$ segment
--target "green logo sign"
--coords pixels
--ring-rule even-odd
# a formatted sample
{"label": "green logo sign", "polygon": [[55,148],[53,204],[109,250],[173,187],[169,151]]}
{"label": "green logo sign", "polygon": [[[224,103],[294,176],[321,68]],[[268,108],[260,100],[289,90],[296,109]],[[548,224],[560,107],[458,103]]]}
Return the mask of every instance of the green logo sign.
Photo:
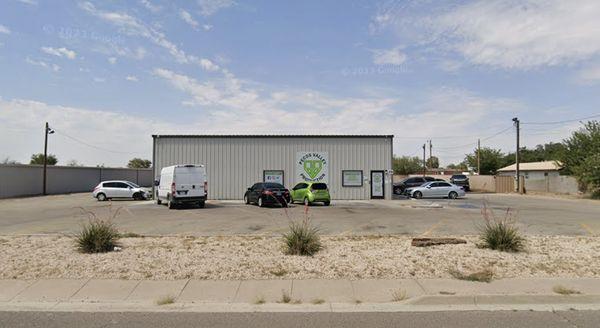
{"label": "green logo sign", "polygon": [[321,171],[323,167],[323,160],[305,160],[303,164],[303,165],[305,172],[309,175],[311,179],[315,179],[317,176]]}

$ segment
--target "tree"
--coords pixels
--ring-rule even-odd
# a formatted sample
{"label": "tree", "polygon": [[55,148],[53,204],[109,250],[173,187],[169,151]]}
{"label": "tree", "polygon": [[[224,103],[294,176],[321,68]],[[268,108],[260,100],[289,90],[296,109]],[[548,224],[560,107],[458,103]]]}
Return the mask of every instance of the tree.
{"label": "tree", "polygon": [[[520,148],[520,161],[524,163],[531,162],[550,161],[554,160],[558,160],[562,157],[565,150],[565,146],[561,143],[551,143],[553,142],[542,145],[537,145],[534,149],[529,149],[525,147]],[[515,163],[515,155],[513,151],[505,156],[505,162],[510,165]]]}
{"label": "tree", "polygon": [[[44,163],[44,155],[43,153],[39,153],[37,154],[33,154],[31,157],[30,164],[43,165]],[[56,156],[52,154],[48,154],[47,159],[47,165],[55,165],[59,162]]]}
{"label": "tree", "polygon": [[84,165],[80,163],[76,160],[72,159],[73,160],[68,161],[66,165],[68,166],[75,167],[80,167]]}
{"label": "tree", "polygon": [[151,166],[152,162],[149,160],[147,160],[139,158],[134,158],[130,160],[127,165],[128,168],[148,168]]}
{"label": "tree", "polygon": [[[486,175],[495,174],[497,170],[503,167],[508,165],[505,159],[505,154],[500,150],[487,147],[482,147],[480,153],[480,174]],[[466,154],[465,161],[468,167],[476,169],[477,167],[477,150],[476,148],[472,154]]]}
{"label": "tree", "polygon": [[2,162],[1,164],[6,164],[10,165],[15,164],[21,164],[18,161],[12,160],[11,161],[10,157],[6,157]]}
{"label": "tree", "polygon": [[591,191],[595,197],[600,197],[600,121],[589,121],[579,130],[572,133],[571,137],[562,141],[565,149],[560,159],[564,166],[564,172],[575,176],[584,190]]}
{"label": "tree", "polygon": [[467,165],[464,161],[457,164],[450,164],[445,167],[448,169],[459,170],[463,171],[467,171],[468,170],[468,166]]}
{"label": "tree", "polygon": [[434,156],[427,158],[426,164],[428,168],[439,168],[439,161],[438,157]]}
{"label": "tree", "polygon": [[395,174],[404,175],[414,174],[423,170],[422,161],[417,157],[401,156],[403,157],[394,157],[393,162],[393,169]]}

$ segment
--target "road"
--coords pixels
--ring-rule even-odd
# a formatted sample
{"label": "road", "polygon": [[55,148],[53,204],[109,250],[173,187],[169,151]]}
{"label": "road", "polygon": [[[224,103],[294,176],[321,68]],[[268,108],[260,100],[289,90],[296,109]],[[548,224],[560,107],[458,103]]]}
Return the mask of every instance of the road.
{"label": "road", "polygon": [[[466,198],[457,200],[412,200],[334,201],[329,208],[321,205],[311,206],[309,212],[314,223],[318,225],[324,235],[353,234],[370,235],[374,234],[439,235],[460,235],[477,233],[477,224],[482,223],[481,208],[486,202],[500,217],[509,209],[513,210],[519,227],[527,234],[585,236],[600,235],[600,201],[500,194],[483,194],[469,193]],[[169,210],[150,201],[113,201],[112,209],[122,208],[118,217],[113,220],[121,230],[147,235],[180,234],[202,236],[211,235],[264,234],[277,235],[286,230],[291,219],[301,219],[304,215],[304,207],[296,204],[286,210],[279,208],[262,208],[244,204],[240,201],[209,201],[205,209],[193,208],[177,210]],[[82,208],[104,218],[108,217],[108,202],[96,202],[88,192],[84,194],[60,195],[0,200],[0,235],[53,233],[70,234],[77,232],[87,218]],[[439,203],[444,208],[412,208],[416,205]]]}
{"label": "road", "polygon": [[98,313],[78,312],[0,312],[0,328],[33,328],[37,327],[50,328],[101,327],[105,328],[116,327],[141,328],[164,327],[242,327],[246,328],[259,327],[285,328],[302,327],[391,327],[449,328],[454,327],[466,328],[475,327],[530,328],[597,327],[600,320],[600,311],[534,312],[527,311],[513,312],[454,311],[456,312],[437,312],[415,313],[406,312],[392,313],[223,313],[136,313],[102,312]]}

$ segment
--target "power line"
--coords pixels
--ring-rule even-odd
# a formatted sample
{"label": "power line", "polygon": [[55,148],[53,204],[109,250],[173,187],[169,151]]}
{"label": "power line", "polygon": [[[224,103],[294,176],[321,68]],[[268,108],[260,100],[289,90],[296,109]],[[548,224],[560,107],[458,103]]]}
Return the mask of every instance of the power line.
{"label": "power line", "polygon": [[[496,133],[486,137],[485,138],[481,138],[480,141],[484,141],[489,140],[512,129],[513,127],[512,125]],[[469,146],[477,145],[477,142],[473,142],[466,144],[462,145],[447,147],[437,147],[438,150],[441,149],[445,150],[463,148]]]}
{"label": "power line", "polygon": [[580,118],[568,120],[549,122],[523,122],[520,124],[537,125],[554,125],[568,123],[576,122],[593,118],[600,117],[600,114],[596,114],[591,116]]}
{"label": "power line", "polygon": [[65,133],[57,130],[55,130],[56,133],[64,136],[74,141],[86,146],[99,150],[112,153],[121,154],[130,154],[128,155],[135,154],[141,154],[143,153],[133,152],[125,152],[112,150],[96,146],[88,143],[84,141],[80,140]]}

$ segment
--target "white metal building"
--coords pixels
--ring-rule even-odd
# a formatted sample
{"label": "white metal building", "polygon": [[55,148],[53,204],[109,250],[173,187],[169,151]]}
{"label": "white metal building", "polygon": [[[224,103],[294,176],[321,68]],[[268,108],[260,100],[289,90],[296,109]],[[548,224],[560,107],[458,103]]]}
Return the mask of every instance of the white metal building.
{"label": "white metal building", "polygon": [[209,199],[242,199],[246,189],[256,182],[266,181],[279,182],[291,189],[296,183],[304,181],[320,181],[328,183],[332,199],[369,199],[374,198],[391,199],[393,139],[393,135],[153,135],[153,157],[154,177],[159,176],[163,167],[178,164],[204,164],[207,169],[209,184]]}

